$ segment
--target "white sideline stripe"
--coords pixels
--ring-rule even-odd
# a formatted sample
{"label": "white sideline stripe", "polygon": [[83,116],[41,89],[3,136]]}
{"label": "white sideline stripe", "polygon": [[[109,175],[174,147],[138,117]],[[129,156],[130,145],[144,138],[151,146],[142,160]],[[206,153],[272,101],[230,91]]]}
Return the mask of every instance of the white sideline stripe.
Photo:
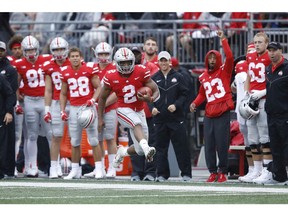
{"label": "white sideline stripe", "polygon": [[288,188],[282,188],[284,187],[279,188],[255,187],[237,187],[229,186],[231,187],[208,186],[188,186],[190,185],[185,186],[165,185],[146,185],[116,184],[100,184],[94,183],[90,184],[86,183],[53,183],[45,182],[47,183],[33,182],[0,182],[0,187],[13,187],[17,186],[22,187],[32,187],[55,188],[68,188],[91,189],[118,189],[141,190],[151,190],[174,191],[198,191],[205,192],[209,191],[224,192],[234,192],[253,193],[257,192],[258,193],[275,193],[288,194]]}
{"label": "white sideline stripe", "polygon": [[212,193],[214,194],[193,194],[179,195],[175,194],[165,195],[141,195],[124,195],[116,196],[118,195],[111,196],[113,195],[103,196],[68,196],[48,197],[30,197],[32,196],[26,197],[9,197],[1,198],[0,196],[0,200],[13,200],[32,199],[75,199],[99,198],[143,198],[148,197],[146,198],[153,197],[197,197],[204,197],[223,196],[234,196],[245,195],[249,196],[250,195],[246,193],[244,194],[240,194],[232,193],[234,194],[229,193],[225,193],[221,194],[217,193]]}

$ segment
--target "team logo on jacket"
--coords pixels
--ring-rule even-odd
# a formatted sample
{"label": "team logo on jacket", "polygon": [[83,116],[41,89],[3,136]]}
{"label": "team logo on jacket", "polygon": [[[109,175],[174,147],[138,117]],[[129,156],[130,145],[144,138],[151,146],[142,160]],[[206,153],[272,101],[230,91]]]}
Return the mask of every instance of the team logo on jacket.
{"label": "team logo on jacket", "polygon": [[280,76],[282,76],[283,75],[283,71],[279,71],[278,74]]}
{"label": "team logo on jacket", "polygon": [[4,70],[3,69],[0,73],[1,74],[6,74],[6,71]]}
{"label": "team logo on jacket", "polygon": [[172,83],[176,83],[177,81],[176,77],[175,79],[174,77],[171,81]]}

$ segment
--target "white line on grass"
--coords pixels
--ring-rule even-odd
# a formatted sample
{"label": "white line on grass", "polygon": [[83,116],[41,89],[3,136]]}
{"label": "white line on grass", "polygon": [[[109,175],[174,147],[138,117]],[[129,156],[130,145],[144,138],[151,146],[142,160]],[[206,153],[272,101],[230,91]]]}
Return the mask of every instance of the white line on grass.
{"label": "white line on grass", "polygon": [[282,188],[284,187],[279,188],[257,187],[232,187],[234,186],[229,187],[209,186],[188,186],[190,185],[183,186],[152,184],[154,185],[150,185],[144,184],[146,185],[122,184],[98,184],[94,182],[90,184],[86,183],[60,183],[48,182],[44,183],[38,182],[8,182],[2,181],[0,183],[0,187],[31,187],[54,188],[68,188],[91,189],[108,189],[141,190],[150,190],[173,191],[198,191],[207,192],[211,191],[222,192],[229,192],[258,193],[275,193],[288,194],[288,188]]}

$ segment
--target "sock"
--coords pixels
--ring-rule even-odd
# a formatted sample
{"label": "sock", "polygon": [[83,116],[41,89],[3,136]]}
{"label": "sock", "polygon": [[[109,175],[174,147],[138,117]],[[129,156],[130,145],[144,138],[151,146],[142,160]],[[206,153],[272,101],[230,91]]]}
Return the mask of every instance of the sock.
{"label": "sock", "polygon": [[56,168],[58,164],[58,162],[56,161],[51,161],[51,167],[55,167]]}

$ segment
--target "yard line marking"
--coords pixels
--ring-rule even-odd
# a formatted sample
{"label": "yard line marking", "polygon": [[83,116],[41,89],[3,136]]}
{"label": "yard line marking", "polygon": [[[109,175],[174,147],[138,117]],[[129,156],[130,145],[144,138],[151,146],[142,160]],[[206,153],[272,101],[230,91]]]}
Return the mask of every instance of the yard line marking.
{"label": "yard line marking", "polygon": [[0,182],[0,187],[31,187],[54,188],[68,188],[91,189],[105,189],[142,190],[151,190],[174,191],[198,191],[207,192],[211,191],[222,192],[232,192],[255,193],[275,193],[288,194],[288,188],[282,188],[284,187],[279,188],[259,187],[236,187],[230,186],[232,187],[210,186],[195,186],[185,185],[187,186],[164,185],[156,184],[150,185],[144,184],[146,185],[124,184],[99,184],[94,182],[90,184],[91,183],[68,183],[70,182],[63,183],[47,182],[43,183],[39,182],[5,182]]}

